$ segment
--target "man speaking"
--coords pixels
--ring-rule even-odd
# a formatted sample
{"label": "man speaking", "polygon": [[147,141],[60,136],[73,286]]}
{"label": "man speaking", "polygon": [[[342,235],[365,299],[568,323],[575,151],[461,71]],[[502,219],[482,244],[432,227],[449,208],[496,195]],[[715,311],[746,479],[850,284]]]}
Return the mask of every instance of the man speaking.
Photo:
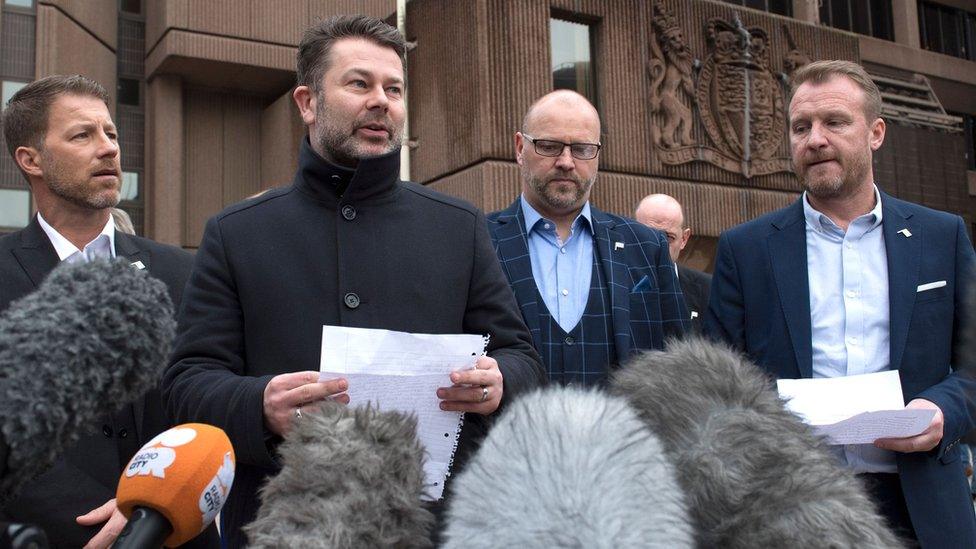
{"label": "man speaking", "polygon": [[246,543],[240,527],[254,519],[259,503],[256,492],[265,478],[278,470],[274,446],[308,406],[327,399],[348,401],[346,379],[318,382],[322,325],[336,325],[428,333],[468,333],[489,335],[488,356],[479,359],[475,370],[452,374],[452,386],[437,390],[441,409],[467,412],[454,468],[458,466],[487,428],[487,419],[505,400],[543,381],[542,369],[491,246],[482,214],[471,205],[399,179],[399,155],[405,112],[403,98],[405,41],[398,31],[378,20],[363,16],[341,16],[321,22],[307,30],[299,46],[295,101],[308,128],[293,184],[226,209],[208,222],[187,289],[173,361],[163,380],[169,410],[178,420],[210,423],[227,431],[237,453],[238,469],[233,491],[222,512],[223,534],[231,547]]}

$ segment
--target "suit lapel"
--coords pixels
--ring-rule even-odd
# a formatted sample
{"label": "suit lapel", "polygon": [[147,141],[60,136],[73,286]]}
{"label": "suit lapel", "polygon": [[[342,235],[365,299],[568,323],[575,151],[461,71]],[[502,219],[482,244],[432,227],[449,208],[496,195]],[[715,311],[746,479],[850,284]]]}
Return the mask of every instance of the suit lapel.
{"label": "suit lapel", "polygon": [[150,270],[150,262],[150,253],[144,248],[140,247],[136,241],[129,235],[116,230],[115,235],[115,252],[117,257],[125,258],[131,265],[140,261],[144,269]]}
{"label": "suit lapel", "polygon": [[800,376],[804,378],[812,378],[812,341],[809,285],[807,263],[805,226],[802,203],[798,201],[779,218],[772,222],[774,230],[767,238],[767,243],[772,270],[783,313],[795,354]]}
{"label": "suit lapel", "polygon": [[35,216],[31,222],[21,233],[20,247],[14,248],[12,252],[22,268],[35,287],[39,286],[43,280],[60,262],[56,251]]}
{"label": "suit lapel", "polygon": [[614,334],[614,341],[617,357],[621,361],[628,357],[632,346],[632,337],[630,323],[629,276],[625,260],[615,261],[614,254],[626,254],[626,249],[617,247],[616,243],[625,243],[623,235],[614,229],[615,224],[613,220],[591,204],[590,210],[593,221],[593,248],[598,257],[608,289]]}
{"label": "suit lapel", "polygon": [[[151,266],[150,261],[150,254],[147,250],[139,246],[135,239],[129,235],[117,230],[115,232],[115,253],[117,258],[124,258],[131,264],[138,262],[142,263],[144,269],[149,270]],[[135,422],[137,433],[141,440],[147,437],[143,431],[145,410],[145,398],[139,398],[132,402],[132,408],[133,418]],[[126,414],[124,408],[119,414]]]}
{"label": "suit lapel", "polygon": [[[889,291],[889,309],[890,369],[894,370],[899,369],[903,355],[916,296],[923,235],[923,228],[911,219],[911,214],[906,215],[892,198],[882,192],[881,196],[883,216],[882,224],[887,260]],[[910,237],[898,232],[904,229],[909,229]]]}
{"label": "suit lapel", "polygon": [[542,349],[541,332],[539,322],[539,295],[533,275],[525,230],[525,223],[520,200],[516,199],[512,205],[501,213],[497,219],[498,228],[495,232],[497,245],[497,254],[508,276],[525,322],[532,335],[536,349]]}

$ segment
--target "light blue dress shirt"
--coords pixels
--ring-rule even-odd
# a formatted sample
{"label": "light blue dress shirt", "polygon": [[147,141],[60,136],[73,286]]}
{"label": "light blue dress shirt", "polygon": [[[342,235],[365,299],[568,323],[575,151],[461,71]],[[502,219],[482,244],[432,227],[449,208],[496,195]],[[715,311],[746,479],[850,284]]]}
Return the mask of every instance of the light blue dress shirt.
{"label": "light blue dress shirt", "polygon": [[534,280],[546,306],[561,328],[567,332],[571,331],[579,322],[584,312],[589,295],[593,264],[593,249],[592,226],[589,202],[585,203],[580,213],[572,224],[570,234],[565,242],[559,240],[554,222],[545,218],[530,205],[523,195],[521,200],[528,246]]}
{"label": "light blue dress shirt", "polygon": [[[812,208],[804,192],[803,203],[806,227],[807,266],[809,279],[812,343],[812,370],[814,379],[881,372],[890,368],[888,272],[886,251],[882,227],[882,210],[879,190],[875,187],[876,206],[872,211],[853,220],[845,232],[825,215]],[[897,472],[893,452],[879,449],[869,444],[834,447],[836,455],[855,472]]]}

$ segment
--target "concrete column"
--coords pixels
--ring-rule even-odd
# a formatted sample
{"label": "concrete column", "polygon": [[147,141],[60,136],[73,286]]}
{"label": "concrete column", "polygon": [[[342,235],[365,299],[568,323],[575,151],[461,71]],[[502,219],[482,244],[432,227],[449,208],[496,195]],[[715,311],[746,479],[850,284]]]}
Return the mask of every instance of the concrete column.
{"label": "concrete column", "polygon": [[818,0],[792,0],[793,13],[793,17],[798,20],[808,23],[815,24],[819,24],[819,17]]}
{"label": "concrete column", "polygon": [[184,245],[185,176],[183,90],[181,78],[177,76],[162,74],[147,82],[146,130],[145,141],[146,147],[145,216],[146,236],[163,243],[179,246]]}
{"label": "concrete column", "polygon": [[920,33],[918,15],[918,6],[916,0],[897,0],[892,3],[892,13],[894,40],[898,43],[914,48],[920,48]]}
{"label": "concrete column", "polygon": [[261,113],[260,129],[261,163],[260,186],[261,190],[288,184],[292,179],[298,164],[298,156],[300,143],[306,132],[305,127],[292,97],[292,90],[288,90]]}

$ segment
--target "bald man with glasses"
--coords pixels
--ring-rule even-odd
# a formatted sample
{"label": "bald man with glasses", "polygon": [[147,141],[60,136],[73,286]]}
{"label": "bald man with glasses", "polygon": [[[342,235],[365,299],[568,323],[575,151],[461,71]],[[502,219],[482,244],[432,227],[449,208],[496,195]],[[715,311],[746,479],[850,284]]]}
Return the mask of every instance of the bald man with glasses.
{"label": "bald man with glasses", "polygon": [[611,371],[637,351],[663,348],[666,338],[683,334],[689,328],[688,317],[664,234],[628,219],[600,211],[588,202],[597,173],[601,147],[599,114],[587,99],[573,91],[559,90],[543,96],[530,107],[514,137],[516,159],[520,167],[523,193],[507,209],[490,214],[487,220],[494,247],[552,382],[583,385],[602,385]]}

